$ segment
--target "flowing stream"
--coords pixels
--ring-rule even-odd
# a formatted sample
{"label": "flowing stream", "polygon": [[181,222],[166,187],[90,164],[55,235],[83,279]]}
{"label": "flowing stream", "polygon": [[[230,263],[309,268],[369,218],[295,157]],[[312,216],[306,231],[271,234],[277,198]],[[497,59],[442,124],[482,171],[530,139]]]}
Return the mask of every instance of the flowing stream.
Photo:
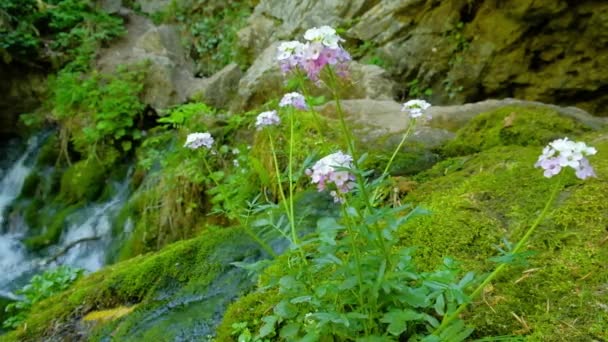
{"label": "flowing stream", "polygon": [[6,224],[8,211],[6,210],[19,195],[25,179],[31,171],[39,148],[41,137],[39,136],[29,141],[26,150],[18,159],[11,163],[3,163],[5,168],[0,174],[0,296],[14,298],[13,292],[24,285],[34,274],[59,265],[68,265],[84,269],[88,272],[93,272],[104,266],[109,248],[112,242],[112,220],[125,203],[129,195],[128,186],[128,176],[122,182],[112,184],[113,194],[107,201],[90,204],[77,210],[66,218],[66,224],[58,243],[37,254],[29,252],[23,244],[22,239],[28,235],[28,228],[23,220],[12,220],[10,225]]}

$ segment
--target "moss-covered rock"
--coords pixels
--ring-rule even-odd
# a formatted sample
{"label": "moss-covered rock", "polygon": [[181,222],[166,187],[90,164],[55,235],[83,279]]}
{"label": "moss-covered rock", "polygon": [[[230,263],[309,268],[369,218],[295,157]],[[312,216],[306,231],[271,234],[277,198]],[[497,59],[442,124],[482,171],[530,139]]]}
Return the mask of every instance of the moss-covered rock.
{"label": "moss-covered rock", "polygon": [[[136,257],[124,262],[111,266],[78,281],[66,291],[35,305],[25,325],[14,334],[7,336],[5,340],[40,341],[50,337],[61,340],[81,339],[85,336],[102,340],[111,336],[122,341],[152,340],[157,341],[173,340],[175,336],[188,333],[192,336],[203,336],[210,333],[227,304],[239,293],[247,289],[252,284],[245,271],[231,266],[230,262],[254,260],[258,254],[258,248],[248,239],[243,237],[243,231],[239,228],[211,230],[199,238],[178,242],[155,254]],[[113,320],[99,321],[95,324],[83,323],[82,319],[90,312],[117,308],[123,306],[130,307],[137,304],[136,308]],[[206,333],[196,335],[206,329]]]}
{"label": "moss-covered rock", "polygon": [[63,174],[61,178],[60,193],[59,198],[66,203],[71,204],[95,200],[101,193],[105,184],[105,180],[106,170],[95,158],[79,161],[68,168]]}
{"label": "moss-covered rock", "polygon": [[[526,248],[537,253],[530,257],[526,266],[511,266],[484,291],[484,296],[473,304],[463,318],[475,328],[474,336],[525,335],[532,341],[599,341],[608,338],[608,319],[607,302],[608,266],[607,232],[608,216],[608,159],[602,156],[608,149],[608,132],[579,133],[585,131],[570,121],[545,113],[554,123],[535,119],[540,113],[522,109],[523,127],[512,126],[517,130],[501,133],[502,125],[513,110],[506,109],[472,122],[458,133],[459,138],[474,134],[480,137],[460,152],[482,150],[478,153],[447,159],[413,178],[418,184],[400,201],[414,203],[428,209],[430,213],[410,220],[398,231],[402,245],[416,247],[416,265],[429,271],[439,265],[446,255],[457,259],[464,270],[484,274],[497,266],[488,259],[499,254],[497,247],[505,248],[504,240],[516,243],[541,212],[555,183],[559,181],[559,194],[548,216],[541,224]],[[599,177],[582,181],[575,178],[571,169],[557,179],[547,179],[534,165],[546,141],[565,133],[571,134],[573,139],[585,141],[599,150],[598,155],[589,158]],[[261,289],[236,301],[229,309],[218,331],[218,340],[230,341],[233,323],[247,322],[249,330],[255,333],[262,323],[261,319],[281,298],[264,290],[270,278],[284,275],[288,266],[288,258],[278,258],[261,279]]]}
{"label": "moss-covered rock", "polygon": [[555,139],[566,136],[578,135],[589,129],[573,119],[561,115],[551,108],[540,107],[507,106],[502,108],[479,115],[457,133],[457,137],[446,145],[443,149],[444,153],[450,156],[466,155],[481,151],[498,146],[519,145],[523,146],[538,145],[543,145]]}
{"label": "moss-covered rock", "polygon": [[[599,155],[591,159],[599,178],[579,182],[571,175],[562,175],[562,189],[551,214],[541,225],[529,244],[529,249],[537,252],[526,267],[513,267],[492,286],[487,287],[483,302],[473,307],[467,317],[475,326],[478,336],[513,334],[525,334],[535,341],[575,341],[606,339],[608,312],[602,308],[606,306],[605,294],[608,277],[608,267],[604,260],[608,260],[608,251],[601,241],[605,242],[608,219],[608,185],[604,180],[608,175],[608,159],[599,157],[608,150],[608,135],[585,136],[585,141],[599,150]],[[450,255],[461,261],[466,268],[482,272],[490,270],[496,266],[486,260],[498,253],[496,246],[500,246],[503,238],[515,243],[540,213],[551,189],[560,180],[543,178],[541,171],[533,167],[542,147],[494,147],[476,155],[447,160],[437,165],[419,178],[423,183],[405,199],[431,209],[431,214],[411,221],[401,231],[404,244],[418,246],[418,262],[429,269],[438,263],[444,255]]]}
{"label": "moss-covered rock", "polygon": [[[67,223],[67,217],[80,207],[77,204],[76,206],[69,206],[61,210],[50,217],[48,225],[44,226],[41,233],[27,238],[23,242],[29,250],[36,251],[57,243]],[[39,216],[45,215],[41,212],[38,212],[38,220],[43,219]],[[28,210],[32,210],[37,207],[33,205],[27,208]],[[25,218],[35,215],[26,211],[29,215]],[[39,221],[35,221],[36,224],[40,224]],[[40,202],[33,201],[34,204]]]}

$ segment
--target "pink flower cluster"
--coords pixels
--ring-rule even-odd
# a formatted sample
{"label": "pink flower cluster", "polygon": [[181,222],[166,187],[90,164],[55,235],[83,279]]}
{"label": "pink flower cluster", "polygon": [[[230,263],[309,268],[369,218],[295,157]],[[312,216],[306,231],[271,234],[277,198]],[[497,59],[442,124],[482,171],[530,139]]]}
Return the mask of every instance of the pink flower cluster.
{"label": "pink flower cluster", "polygon": [[331,187],[330,195],[333,197],[335,202],[344,202],[343,194],[347,193],[354,188],[355,184],[354,182],[355,178],[353,174],[346,170],[336,170],[336,168],[344,168],[351,169],[353,160],[352,157],[339,151],[323,158],[316,162],[311,169],[306,170],[306,174],[311,177],[311,183],[316,184],[319,192],[326,190],[329,187]]}
{"label": "pink flower cluster", "polygon": [[214,140],[210,133],[206,132],[204,133],[193,133],[188,135],[186,142],[183,146],[192,149],[197,149],[203,146],[209,150],[214,142]]}
{"label": "pink flower cluster", "polygon": [[283,107],[292,106],[297,109],[303,110],[307,110],[308,108],[305,99],[303,95],[297,92],[291,92],[293,93],[289,93],[285,94],[279,103],[279,107]]}
{"label": "pink flower cluster", "polygon": [[544,148],[535,165],[535,166],[544,169],[544,176],[550,178],[558,174],[565,167],[570,167],[575,170],[575,173],[578,178],[583,179],[596,176],[595,173],[588,160],[585,156],[593,155],[597,152],[595,148],[587,146],[584,142],[575,142],[565,138],[555,140]]}
{"label": "pink flower cluster", "polygon": [[351,59],[351,55],[338,44],[344,40],[337,35],[335,29],[328,26],[321,26],[323,27],[308,29],[304,35],[304,39],[308,42],[304,43],[297,41],[284,42],[279,45],[278,50],[277,59],[284,74],[298,68],[303,70],[311,80],[317,82],[321,71],[326,65],[333,66],[338,74],[342,76],[347,73],[347,64]]}

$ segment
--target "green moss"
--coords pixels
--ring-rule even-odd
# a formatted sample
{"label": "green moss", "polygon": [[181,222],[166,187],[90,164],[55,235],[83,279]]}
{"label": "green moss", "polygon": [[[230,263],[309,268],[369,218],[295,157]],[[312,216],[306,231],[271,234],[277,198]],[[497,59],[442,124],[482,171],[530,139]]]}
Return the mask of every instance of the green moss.
{"label": "green moss", "polygon": [[[555,208],[539,227],[530,240],[528,249],[538,253],[529,259],[528,266],[510,266],[492,285],[486,288],[483,298],[475,302],[463,317],[475,328],[474,337],[509,335],[526,335],[530,341],[578,341],[605,340],[608,336],[607,288],[608,278],[608,250],[606,246],[608,218],[608,184],[604,181],[608,175],[608,158],[602,158],[601,154],[608,150],[608,133],[592,133],[580,138],[598,149],[598,155],[590,158],[599,178],[582,181],[575,178],[570,169],[562,176],[562,190],[553,206]],[[474,271],[480,275],[497,267],[488,258],[498,255],[497,245],[504,249],[503,238],[515,243],[533,222],[544,206],[551,189],[558,180],[544,178],[541,171],[533,166],[543,146],[511,146],[490,147],[478,154],[448,159],[415,177],[420,185],[400,201],[418,204],[430,211],[429,215],[417,217],[407,222],[400,230],[401,244],[417,247],[416,263],[423,269],[434,269],[446,255],[458,260],[466,271]],[[259,290],[240,299],[230,307],[218,332],[219,341],[231,341],[232,323],[248,322],[250,331],[257,331],[260,320],[278,300],[276,295]],[[266,270],[260,281],[261,289],[285,272],[288,265],[282,256]]]}
{"label": "green moss", "polygon": [[[248,254],[255,253],[256,250],[248,239],[244,239],[242,229],[235,228],[209,231],[206,235],[199,238],[176,243],[153,255],[140,256],[118,264],[106,267],[101,271],[77,281],[69,290],[35,305],[26,323],[27,329],[19,329],[15,338],[20,341],[36,341],[46,334],[79,321],[83,316],[92,311],[108,309],[123,305],[130,306],[139,302],[138,308],[128,315],[110,324],[109,328],[114,335],[128,335],[131,330],[127,327],[136,325],[142,313],[152,311],[159,304],[165,303],[162,298],[168,298],[175,294],[196,292],[200,295],[211,282],[223,271],[231,267],[229,263]],[[103,325],[95,329],[102,334],[107,331]],[[71,336],[61,336],[67,340]]]}
{"label": "green moss", "polygon": [[42,215],[41,211],[45,204],[43,200],[39,198],[34,198],[29,202],[25,208],[24,213],[24,217],[25,221],[30,229],[39,229],[42,225]]}
{"label": "green moss", "polygon": [[26,178],[21,189],[20,197],[25,198],[31,198],[35,196],[37,192],[42,180],[39,173],[36,171],[32,171]]}
{"label": "green moss", "polygon": [[[50,219],[50,223],[41,234],[31,237],[25,239],[24,243],[29,250],[36,251],[57,243],[66,225],[66,220],[69,215],[79,208],[79,206],[70,206],[60,211]],[[38,220],[40,220],[39,216]]]}
{"label": "green moss", "polygon": [[237,337],[232,335],[233,331],[233,324],[238,323],[246,322],[250,331],[255,335],[263,323],[260,319],[267,315],[280,300],[277,291],[256,291],[248,294],[240,298],[228,307],[220,325],[218,326],[216,340],[218,342],[233,342]]}
{"label": "green moss", "polygon": [[[597,156],[590,158],[599,178],[579,182],[571,173],[563,178],[564,185],[553,212],[541,225],[529,244],[529,249],[538,252],[527,267],[512,267],[493,286],[486,289],[484,302],[474,306],[468,315],[469,322],[476,326],[476,336],[520,334],[529,335],[531,341],[564,341],[601,340],[607,337],[608,312],[602,308],[606,305],[605,285],[608,281],[608,251],[601,242],[606,236],[606,227],[608,223],[608,184],[602,180],[608,176],[608,159]],[[480,273],[493,269],[495,265],[485,260],[499,253],[494,245],[501,245],[501,238],[516,242],[540,212],[556,179],[546,179],[533,165],[541,151],[540,147],[511,147],[495,147],[476,155],[446,160],[418,178],[424,182],[404,200],[420,204],[431,211],[430,215],[416,218],[403,227],[401,233],[403,244],[418,246],[418,260],[422,267],[431,268],[438,264],[443,256],[453,256],[467,268]],[[608,151],[608,137],[605,133],[586,136],[582,139],[600,151]],[[513,314],[524,320],[525,324],[518,321]]]}
{"label": "green moss", "polygon": [[478,115],[465,127],[459,131],[456,138],[445,146],[444,153],[449,156],[466,155],[498,146],[517,145],[527,146],[532,145],[543,145],[554,139],[582,133],[586,130],[583,125],[570,118],[564,117],[552,109],[540,107],[507,106],[496,110]]}
{"label": "green moss", "polygon": [[59,159],[60,152],[60,148],[59,142],[56,135],[53,135],[47,139],[45,143],[41,147],[37,157],[36,164],[38,167],[47,166],[52,166],[56,164]]}
{"label": "green moss", "polygon": [[0,296],[0,335],[2,332],[2,323],[10,316],[5,310],[6,306],[14,301],[10,299],[3,297]]}
{"label": "green moss", "polygon": [[64,172],[61,178],[60,191],[59,198],[66,203],[71,204],[95,200],[101,193],[105,184],[105,168],[98,162],[94,159],[90,159],[76,162]]}

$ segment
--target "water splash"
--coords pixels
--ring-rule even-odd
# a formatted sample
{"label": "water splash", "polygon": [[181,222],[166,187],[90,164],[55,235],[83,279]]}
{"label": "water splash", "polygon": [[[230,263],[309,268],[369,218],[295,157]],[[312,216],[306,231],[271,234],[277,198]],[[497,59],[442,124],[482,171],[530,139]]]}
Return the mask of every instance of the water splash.
{"label": "water splash", "polygon": [[[39,141],[44,141],[40,135],[30,141],[26,150],[12,165],[6,165],[10,162],[4,159],[5,172],[0,173],[0,296],[7,297],[12,297],[11,292],[22,286],[35,274],[60,265],[67,265],[84,269],[89,272],[96,271],[105,265],[113,238],[112,229],[112,220],[125,204],[129,194],[129,176],[122,181],[113,183],[113,196],[105,202],[93,203],[77,210],[66,218],[66,226],[57,244],[35,254],[29,252],[22,242],[28,233],[28,228],[25,222],[19,218],[11,219],[10,225],[6,222],[5,211],[18,197],[25,180],[32,170],[35,158],[40,146]],[[15,152],[13,147],[10,152]]]}
{"label": "water splash", "polygon": [[[25,248],[20,240],[27,231],[27,227],[15,231],[0,235],[0,293],[3,297],[11,297],[9,284],[14,280],[19,278],[34,268],[37,263],[35,259],[29,256]],[[37,137],[29,141],[27,149],[17,161],[10,165],[0,180],[0,233],[1,233],[4,222],[4,211],[19,194],[25,180],[32,168],[29,162],[38,149],[39,145]]]}

